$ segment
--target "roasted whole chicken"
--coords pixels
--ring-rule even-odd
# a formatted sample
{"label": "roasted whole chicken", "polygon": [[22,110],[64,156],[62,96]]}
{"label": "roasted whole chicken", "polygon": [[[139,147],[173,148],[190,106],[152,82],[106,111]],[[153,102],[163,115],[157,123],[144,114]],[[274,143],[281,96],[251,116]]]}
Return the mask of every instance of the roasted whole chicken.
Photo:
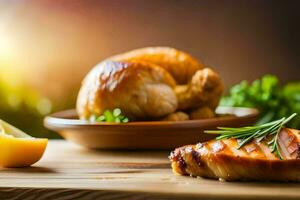
{"label": "roasted whole chicken", "polygon": [[211,69],[206,67],[201,63],[186,53],[169,47],[149,47],[135,50],[108,58],[93,68],[88,74],[84,80],[77,99],[77,111],[81,119],[88,119],[93,115],[100,115],[106,110],[110,110],[116,108],[120,108],[125,115],[132,120],[170,120],[172,121],[211,117],[214,117],[214,111],[217,106],[223,91],[223,85],[219,75]]}
{"label": "roasted whole chicken", "polygon": [[237,149],[238,143],[236,138],[217,140],[213,140],[195,145],[189,145],[178,148],[170,154],[170,158],[172,165],[173,172],[177,174],[188,175],[195,177],[201,177],[231,181],[259,180],[262,181],[300,181],[300,130],[284,128],[280,132],[278,138],[279,149],[283,159],[281,161],[270,149],[266,142],[258,142],[256,139],[239,149]]}

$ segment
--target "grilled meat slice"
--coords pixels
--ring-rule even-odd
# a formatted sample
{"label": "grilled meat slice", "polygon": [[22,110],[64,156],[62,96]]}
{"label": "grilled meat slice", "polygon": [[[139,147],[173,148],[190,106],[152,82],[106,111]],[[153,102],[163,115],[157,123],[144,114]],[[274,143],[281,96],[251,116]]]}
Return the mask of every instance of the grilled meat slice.
{"label": "grilled meat slice", "polygon": [[201,177],[210,178],[228,181],[249,180],[272,181],[300,181],[300,130],[283,128],[279,134],[279,147],[283,160],[281,160],[271,152],[268,146],[265,142],[259,142],[255,140],[239,149],[237,149],[238,144],[237,139],[212,140],[205,143],[200,143],[196,145],[189,145],[178,148],[170,154],[170,159],[172,163],[173,172],[182,175],[189,175],[195,177]]}

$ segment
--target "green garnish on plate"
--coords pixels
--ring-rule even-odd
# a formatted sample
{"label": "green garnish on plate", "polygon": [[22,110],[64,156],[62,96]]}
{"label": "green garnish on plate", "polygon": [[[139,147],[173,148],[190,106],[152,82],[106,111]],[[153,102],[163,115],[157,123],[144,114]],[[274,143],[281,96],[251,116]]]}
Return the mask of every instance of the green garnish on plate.
{"label": "green garnish on plate", "polygon": [[95,119],[91,121],[102,122],[121,123],[125,123],[129,122],[129,119],[123,115],[121,109],[117,108],[113,109],[115,110],[109,111],[111,110],[106,110],[103,114],[98,117],[92,117]]}
{"label": "green garnish on plate", "polygon": [[[222,98],[220,104],[223,106],[246,107],[250,107],[257,108],[260,112],[260,116],[257,124],[262,124],[287,116],[291,115],[293,113],[300,113],[300,81],[290,82],[286,84],[281,84],[277,76],[271,75],[266,75],[262,77],[252,82],[252,83],[245,81],[233,86],[230,90],[228,95]],[[300,129],[300,114],[291,120],[287,125],[291,128]]]}
{"label": "green garnish on plate", "polygon": [[218,130],[208,130],[204,131],[205,133],[212,134],[217,134],[221,135],[216,138],[217,140],[234,138],[238,139],[238,145],[239,143],[238,149],[242,147],[250,142],[255,139],[259,142],[265,139],[269,140],[268,141],[267,143],[272,153],[274,152],[276,156],[282,159],[282,154],[281,156],[278,144],[278,136],[280,131],[283,127],[286,124],[293,118],[298,114],[294,113],[288,117],[284,117],[280,119],[273,121],[260,125],[250,126],[237,128],[219,127],[218,126]]}

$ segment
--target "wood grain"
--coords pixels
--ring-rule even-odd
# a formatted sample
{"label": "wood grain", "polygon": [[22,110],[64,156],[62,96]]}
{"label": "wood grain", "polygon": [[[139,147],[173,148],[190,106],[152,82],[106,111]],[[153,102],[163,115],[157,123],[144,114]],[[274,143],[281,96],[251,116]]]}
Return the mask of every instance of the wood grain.
{"label": "wood grain", "polygon": [[300,199],[300,183],[258,183],[254,182],[240,183],[219,182],[214,180],[186,177],[174,175],[171,171],[167,157],[170,152],[160,151],[141,151],[137,152],[133,151],[98,151],[88,150],[68,143],[64,141],[56,141],[50,141],[43,159],[33,167],[12,169],[8,168],[1,169],[0,176],[0,199],[92,199],[191,199],[195,198],[208,199],[231,199],[235,198],[242,199]]}

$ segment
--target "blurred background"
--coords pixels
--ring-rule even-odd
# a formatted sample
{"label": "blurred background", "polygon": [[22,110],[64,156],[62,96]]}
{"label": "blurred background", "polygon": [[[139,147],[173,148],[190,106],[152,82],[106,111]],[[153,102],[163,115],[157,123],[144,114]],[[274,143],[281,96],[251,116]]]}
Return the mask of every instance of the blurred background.
{"label": "blurred background", "polygon": [[141,47],[150,46],[171,46],[188,52],[219,72],[223,78],[227,89],[242,80],[252,81],[257,78],[270,73],[276,75],[282,84],[290,82],[299,81],[300,69],[300,28],[299,24],[300,14],[300,1],[276,1],[244,0],[236,1],[232,0],[186,1],[156,0],[150,1],[128,0],[117,1],[91,0],[61,0],[57,1],[49,0],[0,0],[0,117],[23,129],[34,136],[57,137],[56,135],[45,130],[42,125],[43,116],[51,112],[74,107],[77,93],[82,79],[93,66],[103,59],[114,54]]}

